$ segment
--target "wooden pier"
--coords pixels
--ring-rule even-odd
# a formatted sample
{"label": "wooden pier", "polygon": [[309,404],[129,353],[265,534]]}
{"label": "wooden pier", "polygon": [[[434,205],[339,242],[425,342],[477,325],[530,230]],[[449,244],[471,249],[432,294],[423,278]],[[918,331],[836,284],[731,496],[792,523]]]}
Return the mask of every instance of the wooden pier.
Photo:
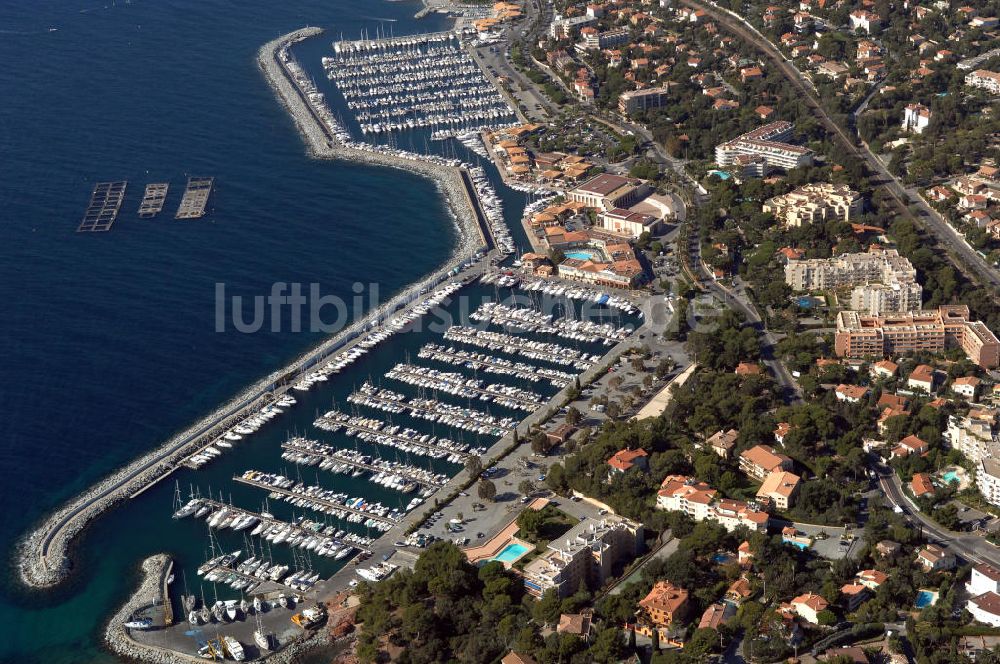
{"label": "wooden pier", "polygon": [[139,208],[138,213],[141,218],[152,218],[162,211],[169,187],[169,183],[151,183],[146,185],[143,198]]}
{"label": "wooden pier", "polygon": [[[211,507],[213,512],[219,509],[225,508],[231,513],[254,516],[264,523],[269,527],[274,526],[286,527],[291,526],[294,532],[307,536],[318,536],[325,537],[338,544],[349,546],[371,554],[370,548],[357,543],[342,540],[330,535],[322,535],[310,529],[271,517],[266,517],[259,513],[207,498],[202,498],[202,503]],[[238,477],[237,481],[249,482]],[[287,539],[281,543],[288,543]]]}
{"label": "wooden pier", "polygon": [[[316,419],[316,423],[339,424],[344,428],[349,429],[353,429],[359,432],[363,432],[375,437],[384,437],[406,445],[418,447],[434,452],[444,453],[446,455],[455,455],[461,459],[463,463],[470,455],[467,453],[449,449],[432,443],[411,439],[397,434],[393,434],[365,425],[359,423],[355,424],[341,423],[334,419],[330,419],[323,417]],[[377,439],[370,441],[364,441],[379,444]]]}
{"label": "wooden pier", "polygon": [[116,219],[123,201],[127,185],[127,181],[116,181],[114,182],[99,182],[94,187],[89,204],[84,217],[77,229],[78,232],[102,232],[109,231]]}
{"label": "wooden pier", "polygon": [[374,473],[391,473],[424,487],[439,488],[448,482],[447,480],[440,482],[433,482],[416,474],[409,472],[405,469],[393,468],[387,469],[367,463],[341,457],[334,453],[338,448],[320,444],[311,447],[297,442],[293,439],[282,443],[282,448],[303,454],[329,460]]}
{"label": "wooden pier", "polygon": [[189,177],[186,189],[175,217],[177,219],[194,219],[203,217],[215,178],[210,177]]}
{"label": "wooden pier", "polygon": [[[372,513],[346,506],[336,502],[295,492],[290,489],[281,488],[240,476],[234,476],[233,481],[258,488],[280,495],[295,499],[303,499],[311,503],[317,504],[335,511],[341,511],[392,526],[397,524],[395,520]],[[320,513],[342,518],[335,514],[321,511]]]}

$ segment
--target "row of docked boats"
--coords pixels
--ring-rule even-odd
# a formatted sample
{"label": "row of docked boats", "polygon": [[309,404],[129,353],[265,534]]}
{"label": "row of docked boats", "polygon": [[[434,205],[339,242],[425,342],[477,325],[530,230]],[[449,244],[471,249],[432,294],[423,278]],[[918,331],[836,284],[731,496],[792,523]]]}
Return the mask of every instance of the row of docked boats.
{"label": "row of docked boats", "polygon": [[193,515],[196,519],[205,516],[209,528],[221,530],[228,528],[237,531],[248,531],[250,535],[274,544],[284,543],[290,547],[304,549],[326,557],[343,558],[353,553],[356,548],[366,548],[372,543],[371,538],[337,529],[325,523],[305,520],[302,516],[290,523],[282,521],[267,512],[258,514],[230,505],[205,499],[194,499],[203,502],[195,512],[184,515]]}
{"label": "row of docked boats", "polygon": [[458,397],[491,402],[504,407],[532,412],[541,406],[546,401],[543,396],[525,389],[499,384],[489,384],[482,380],[474,378],[469,378],[458,372],[448,372],[409,363],[400,363],[384,374],[388,378],[425,389],[446,393]]}
{"label": "row of docked boats", "polygon": [[485,448],[479,447],[473,448],[466,443],[424,433],[396,424],[391,424],[375,418],[348,414],[332,409],[316,420],[313,425],[320,429],[333,432],[341,430],[349,437],[356,437],[363,442],[396,448],[408,454],[422,455],[455,463],[461,463],[469,456],[485,453]]}
{"label": "row of docked boats", "polygon": [[[305,508],[325,514],[353,523],[362,524],[369,528],[385,531],[400,520],[407,512],[421,503],[422,499],[418,497],[411,500],[409,505],[403,510],[388,507],[378,502],[372,502],[363,497],[354,497],[315,485],[307,485],[300,481],[296,481],[279,474],[248,470],[242,475],[243,479],[263,487],[270,487],[277,490],[268,495],[272,499],[283,500],[296,507]],[[308,550],[312,550],[316,547],[304,546]]]}
{"label": "row of docked boats", "polygon": [[576,286],[543,279],[528,281],[523,281],[519,284],[522,290],[587,302],[590,302],[611,308],[617,309],[628,314],[642,317],[642,312],[627,297],[613,296],[606,292],[590,288]]}
{"label": "row of docked boats", "polygon": [[468,326],[452,326],[444,334],[445,340],[481,347],[493,351],[500,351],[510,354],[572,367],[583,372],[599,360],[600,356],[558,344],[529,339],[502,332],[491,331]]}
{"label": "row of docked boats", "polygon": [[388,49],[397,49],[401,47],[413,48],[446,43],[458,40],[458,35],[454,32],[448,32],[428,33],[396,37],[374,39],[346,40],[342,39],[332,43],[334,52],[338,54],[364,53],[382,51]]}
{"label": "row of docked boats", "polygon": [[632,333],[628,327],[620,326],[588,320],[577,320],[564,317],[556,318],[551,314],[547,314],[534,307],[516,307],[493,301],[485,301],[469,316],[473,320],[516,329],[533,333],[550,334],[569,339],[589,343],[601,342],[607,345],[613,345],[627,338]]}
{"label": "row of docked boats", "polygon": [[418,358],[428,359],[466,368],[478,372],[510,376],[522,380],[534,383],[546,380],[553,386],[560,389],[567,386],[577,374],[546,367],[539,367],[526,363],[483,353],[428,342],[418,352]]}
{"label": "row of docked boats", "polygon": [[497,250],[505,256],[516,252],[516,246],[504,218],[502,202],[482,167],[471,167],[467,169],[477,194],[478,199]]}
{"label": "row of docked boats", "polygon": [[284,394],[228,428],[211,443],[186,459],[185,463],[189,466],[196,469],[202,467],[214,459],[222,455],[224,451],[232,448],[234,444],[255,433],[267,423],[280,415],[287,409],[296,404],[297,400],[291,394]]}
{"label": "row of docked boats", "polygon": [[372,483],[406,493],[410,493],[422,486],[426,487],[420,492],[422,497],[427,498],[439,487],[443,486],[449,479],[448,475],[402,462],[365,454],[357,450],[339,448],[302,437],[294,437],[283,443],[282,459],[302,465],[319,468],[335,474],[348,474],[352,477],[359,477],[368,473],[367,479]]}
{"label": "row of docked boats", "polygon": [[407,412],[411,417],[437,423],[483,435],[502,437],[511,431],[516,424],[516,419],[508,417],[501,418],[481,411],[442,402],[432,398],[416,397],[407,400],[405,395],[365,382],[347,397],[349,402],[395,414]]}
{"label": "row of docked boats", "polygon": [[499,287],[514,287],[520,283],[520,276],[509,270],[490,270],[483,272],[480,278],[480,282],[486,284],[494,284]]}
{"label": "row of docked boats", "polygon": [[329,79],[333,81],[360,125],[363,134],[398,131],[423,127],[462,127],[468,129],[510,127],[517,118],[499,90],[487,80],[479,66],[456,40],[433,45],[407,45],[375,51],[337,53],[335,57],[324,57],[321,61]]}

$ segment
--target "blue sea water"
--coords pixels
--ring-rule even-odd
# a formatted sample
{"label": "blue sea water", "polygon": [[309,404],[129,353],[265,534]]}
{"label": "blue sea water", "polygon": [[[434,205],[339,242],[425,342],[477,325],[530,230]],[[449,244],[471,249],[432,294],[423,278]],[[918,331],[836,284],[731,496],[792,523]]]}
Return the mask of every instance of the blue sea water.
{"label": "blue sea water", "polygon": [[[329,37],[383,29],[398,34],[447,28],[443,16],[413,21],[419,2],[295,0],[279,3],[260,0],[41,0],[31,3],[0,3],[0,289],[6,304],[0,332],[0,433],[0,540],[11,545],[46,513],[136,455],[161,443],[253,380],[277,368],[323,337],[284,329],[248,334],[215,332],[215,288],[223,282],[230,294],[267,295],[275,282],[318,283],[324,294],[351,296],[354,282],[376,282],[385,297],[441,264],[450,254],[456,236],[439,194],[429,181],[397,171],[309,159],[287,113],[280,107],[256,67],[256,52],[265,41],[307,24],[329,27],[328,36],[301,46],[312,57],[329,48]],[[72,580],[50,593],[29,593],[15,583],[11,570],[0,592],[0,661],[62,663],[111,661],[99,648],[102,623],[135,585],[138,560],[165,549],[189,566],[203,559],[205,539],[201,524],[169,522],[170,485],[165,484],[99,519],[81,539]],[[234,473],[267,463],[274,471],[276,443],[290,426],[303,427],[335,396],[340,402],[353,385],[344,381],[334,391],[304,398],[295,421],[270,431],[217,464],[208,475],[180,474],[180,482],[208,482],[252,506],[263,496],[226,481]],[[122,213],[110,234],[75,234],[94,182],[119,179],[130,181]],[[187,175],[214,175],[217,184],[205,219],[179,222],[172,219]],[[141,221],[135,213],[145,183],[168,180],[172,187],[162,215]],[[357,367],[358,380],[381,373],[397,359],[372,357]],[[412,352],[425,340],[418,336],[398,343]],[[390,501],[390,492],[369,491],[373,498]]]}

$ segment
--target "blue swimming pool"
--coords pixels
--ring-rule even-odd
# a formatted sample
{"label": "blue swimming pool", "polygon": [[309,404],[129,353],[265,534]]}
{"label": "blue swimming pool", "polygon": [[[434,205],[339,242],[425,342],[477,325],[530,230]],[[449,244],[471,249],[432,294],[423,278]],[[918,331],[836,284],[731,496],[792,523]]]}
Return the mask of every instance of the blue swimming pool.
{"label": "blue swimming pool", "polygon": [[725,552],[718,552],[712,556],[712,561],[717,564],[726,564],[732,560],[732,555]]}
{"label": "blue swimming pool", "polygon": [[815,305],[813,298],[808,296],[802,296],[797,299],[797,303],[799,307],[807,309],[813,308]]}
{"label": "blue swimming pool", "polygon": [[946,482],[951,483],[959,483],[960,479],[956,470],[949,470],[941,476]]}
{"label": "blue swimming pool", "polygon": [[931,605],[935,604],[938,597],[938,593],[934,591],[924,590],[920,590],[918,593],[914,603],[914,606],[921,609]]}
{"label": "blue swimming pool", "polygon": [[783,543],[789,544],[804,551],[810,548],[810,544],[806,542],[786,539],[783,539]]}
{"label": "blue swimming pool", "polygon": [[520,543],[510,543],[499,553],[492,559],[498,561],[505,563],[512,563],[525,554],[529,549]]}
{"label": "blue swimming pool", "polygon": [[708,171],[708,176],[714,175],[723,180],[729,180],[731,176],[728,172],[717,170],[712,170]]}
{"label": "blue swimming pool", "polygon": [[592,260],[594,256],[591,252],[577,250],[573,251],[564,252],[565,257],[570,258],[582,260]]}

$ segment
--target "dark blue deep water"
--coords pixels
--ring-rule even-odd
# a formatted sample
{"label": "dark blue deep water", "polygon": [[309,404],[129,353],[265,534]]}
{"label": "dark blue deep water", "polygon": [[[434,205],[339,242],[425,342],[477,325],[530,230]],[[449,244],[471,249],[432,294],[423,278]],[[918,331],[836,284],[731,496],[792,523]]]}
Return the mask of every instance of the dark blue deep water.
{"label": "dark blue deep water", "polygon": [[[5,303],[0,333],[0,541],[9,547],[48,511],[144,450],[154,447],[260,376],[272,371],[321,339],[320,335],[284,332],[215,333],[215,284],[222,282],[231,294],[263,295],[278,281],[321,284],[323,292],[348,296],[353,282],[377,282],[386,296],[440,265],[452,251],[455,231],[431,182],[397,171],[309,160],[291,122],[256,69],[256,52],[264,42],[305,24],[319,25],[352,37],[381,25],[397,34],[448,27],[441,16],[413,22],[419,3],[376,0],[132,0],[38,0],[0,3],[0,293]],[[0,661],[61,663],[106,661],[99,638],[103,621],[135,585],[137,562],[154,551],[169,550],[184,565],[198,564],[204,552],[205,536],[199,524],[170,524],[170,485],[164,485],[104,517],[82,539],[73,579],[53,593],[28,595],[7,576],[0,593]],[[123,211],[110,234],[77,234],[75,230],[96,180],[129,180]],[[180,475],[181,483],[213,481],[236,494],[226,476],[253,466],[278,470],[276,441],[284,436],[284,427],[223,460],[209,475]],[[176,221],[172,218],[188,174],[215,176],[217,185],[204,220]],[[171,189],[164,212],[154,220],[140,220],[135,213],[145,183],[169,180]],[[307,426],[315,410],[329,405],[330,394],[305,402],[292,426]],[[394,362],[381,358],[357,371],[376,375]],[[302,47],[316,53],[328,47],[319,41]],[[262,496],[244,492],[246,507]],[[351,384],[337,387],[341,400]]]}

